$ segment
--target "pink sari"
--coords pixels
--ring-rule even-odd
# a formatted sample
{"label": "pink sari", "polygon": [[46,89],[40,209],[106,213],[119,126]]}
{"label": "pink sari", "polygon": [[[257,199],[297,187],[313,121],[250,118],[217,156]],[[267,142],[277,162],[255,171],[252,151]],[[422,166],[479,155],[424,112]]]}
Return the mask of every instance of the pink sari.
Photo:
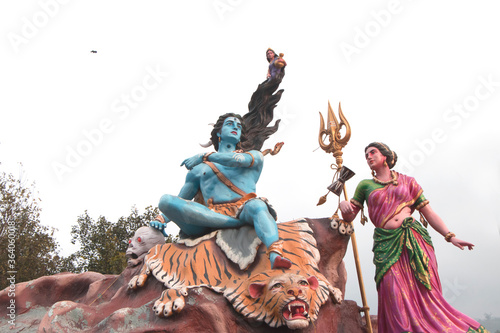
{"label": "pink sari", "polygon": [[[430,290],[415,278],[406,247],[404,245],[400,257],[388,270],[383,276],[378,286],[378,332],[383,333],[416,332],[475,332],[482,327],[478,322],[456,310],[446,302],[443,296],[433,247],[424,240],[421,234],[414,229],[410,229],[417,241],[420,247],[428,257],[428,269],[430,276]],[[389,184],[384,187],[370,190],[367,201],[371,221],[378,228],[383,228],[386,222],[406,207],[410,207],[414,211],[416,204],[423,202],[422,189],[416,182],[414,178],[398,174],[398,185]],[[360,199],[364,196],[359,194],[354,196]]]}

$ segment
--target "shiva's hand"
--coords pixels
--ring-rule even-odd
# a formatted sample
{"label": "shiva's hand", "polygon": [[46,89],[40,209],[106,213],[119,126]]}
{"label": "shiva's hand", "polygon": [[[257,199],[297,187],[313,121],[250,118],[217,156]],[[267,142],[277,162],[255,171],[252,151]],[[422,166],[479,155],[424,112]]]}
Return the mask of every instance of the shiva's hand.
{"label": "shiva's hand", "polygon": [[203,162],[203,158],[204,154],[198,154],[196,155],[184,160],[181,164],[181,166],[185,166],[188,170],[192,170],[195,166]]}

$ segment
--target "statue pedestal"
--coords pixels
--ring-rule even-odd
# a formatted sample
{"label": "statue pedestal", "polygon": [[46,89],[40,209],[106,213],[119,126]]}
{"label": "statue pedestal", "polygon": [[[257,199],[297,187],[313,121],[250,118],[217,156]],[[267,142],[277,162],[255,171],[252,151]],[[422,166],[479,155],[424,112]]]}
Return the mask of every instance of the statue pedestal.
{"label": "statue pedestal", "polygon": [[[185,299],[186,305],[182,311],[167,318],[157,317],[152,309],[154,303],[164,289],[162,283],[152,278],[148,279],[144,287],[134,290],[128,289],[129,280],[140,271],[141,265],[125,269],[119,276],[107,275],[91,272],[79,274],[65,273],[44,277],[28,282],[16,285],[16,325],[12,332],[27,331],[61,331],[84,332],[104,331],[131,332],[161,331],[169,332],[291,332],[286,326],[272,328],[262,322],[248,321],[236,311],[223,295],[203,287],[189,289],[189,294]],[[350,238],[330,228],[330,219],[323,219],[307,219],[316,239],[321,257],[319,268],[322,273],[332,284],[344,293],[345,289],[346,275],[343,259]],[[330,298],[320,309],[318,319],[300,332],[366,332],[357,304],[353,301],[345,300],[340,304],[335,304]],[[6,290],[0,292],[0,305],[9,300]],[[1,321],[0,332],[10,328],[6,321]],[[0,316],[6,316],[5,307],[1,307]]]}

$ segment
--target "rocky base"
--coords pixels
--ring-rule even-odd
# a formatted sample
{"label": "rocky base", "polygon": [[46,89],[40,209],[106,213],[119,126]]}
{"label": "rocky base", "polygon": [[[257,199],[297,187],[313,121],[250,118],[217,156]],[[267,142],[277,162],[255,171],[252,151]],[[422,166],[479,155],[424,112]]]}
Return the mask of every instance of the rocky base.
{"label": "rocky base", "polygon": [[[163,285],[155,279],[148,279],[144,287],[136,290],[128,290],[128,282],[140,269],[141,265],[127,268],[118,276],[89,272],[80,274],[64,273],[44,277],[28,282],[16,285],[16,309],[15,326],[11,327],[7,320],[7,306],[10,300],[6,290],[0,292],[0,314],[1,318],[0,331],[25,332],[190,332],[291,332],[287,327],[272,328],[261,322],[249,322],[235,311],[224,296],[202,287],[190,289],[186,301],[186,305],[182,311],[168,318],[158,318],[151,308],[164,289]],[[332,284],[344,292],[346,276],[343,260],[349,238],[331,229],[328,219],[307,219],[314,232],[321,256],[319,268]],[[317,321],[311,324],[308,328],[293,332],[366,332],[355,301],[345,301],[341,304],[335,304],[330,300],[321,307]]]}

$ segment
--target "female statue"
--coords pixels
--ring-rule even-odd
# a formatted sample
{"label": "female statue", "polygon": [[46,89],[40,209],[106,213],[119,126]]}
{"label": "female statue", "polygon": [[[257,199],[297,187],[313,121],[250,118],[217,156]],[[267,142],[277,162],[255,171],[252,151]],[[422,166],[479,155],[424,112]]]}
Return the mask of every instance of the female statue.
{"label": "female statue", "polygon": [[343,201],[340,205],[343,219],[348,222],[352,221],[361,209],[363,224],[366,219],[363,213],[363,202],[367,203],[370,218],[375,227],[373,252],[376,269],[375,279],[378,292],[378,332],[483,332],[486,330],[479,323],[450,306],[443,297],[433,245],[429,234],[422,224],[411,216],[414,211],[419,209],[422,223],[426,226],[427,222],[449,242],[461,249],[467,248],[472,251],[474,245],[458,238],[448,228],[442,219],[434,212],[422,193],[422,189],[415,179],[391,170],[397,162],[397,155],[382,143],[376,142],[368,145],[365,150],[366,161],[372,171],[373,179],[367,179],[360,182],[351,201]]}

